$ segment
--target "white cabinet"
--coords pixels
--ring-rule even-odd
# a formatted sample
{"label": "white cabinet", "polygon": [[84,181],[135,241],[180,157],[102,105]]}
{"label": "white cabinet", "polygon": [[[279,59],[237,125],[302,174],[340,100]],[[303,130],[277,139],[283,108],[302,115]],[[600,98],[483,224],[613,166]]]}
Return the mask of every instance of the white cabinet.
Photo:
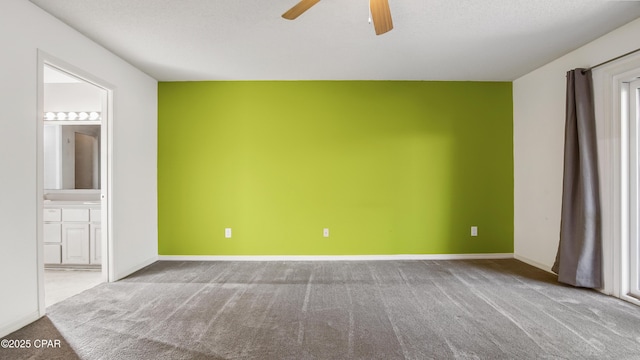
{"label": "white cabinet", "polygon": [[101,232],[101,228],[100,224],[96,224],[92,223],[90,226],[90,258],[89,260],[90,264],[101,264],[102,257]]}
{"label": "white cabinet", "polygon": [[[45,223],[43,227],[44,243],[45,241],[44,250],[44,260],[45,264],[61,264],[61,254],[62,232],[61,223]],[[58,216],[58,221],[60,220]],[[47,213],[45,210],[45,214]]]}
{"label": "white cabinet", "polygon": [[57,222],[61,221],[61,209],[44,209],[43,218],[44,222]]}
{"label": "white cabinet", "polygon": [[61,243],[62,239],[61,232],[61,223],[45,223],[43,228],[44,236],[44,241],[47,243]]}
{"label": "white cabinet", "polygon": [[44,260],[45,264],[60,264],[61,262],[61,245],[51,244],[45,244],[44,247]]}
{"label": "white cabinet", "polygon": [[62,222],[88,222],[89,220],[90,209],[62,208]]}
{"label": "white cabinet", "polygon": [[56,208],[44,208],[44,219],[43,232],[45,245],[44,254],[45,264],[101,265],[101,209],[91,209],[86,206],[74,205],[76,206],[63,206]]}
{"label": "white cabinet", "polygon": [[89,264],[89,224],[83,223],[62,223],[62,236],[63,240],[62,247],[62,264]]}
{"label": "white cabinet", "polygon": [[44,248],[44,260],[45,264],[61,264],[62,260],[61,253],[62,238],[61,217],[61,209],[44,209],[43,218],[45,222],[43,226]]}
{"label": "white cabinet", "polygon": [[102,214],[100,209],[90,209],[90,221],[93,223],[101,223],[101,214]]}

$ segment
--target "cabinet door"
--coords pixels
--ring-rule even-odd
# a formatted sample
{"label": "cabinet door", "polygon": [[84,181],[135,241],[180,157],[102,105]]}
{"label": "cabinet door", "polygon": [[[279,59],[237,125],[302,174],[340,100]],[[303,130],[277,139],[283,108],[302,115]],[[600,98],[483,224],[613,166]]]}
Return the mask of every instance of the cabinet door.
{"label": "cabinet door", "polygon": [[71,224],[67,223],[62,225],[63,244],[62,247],[62,264],[89,264],[89,224]]}
{"label": "cabinet door", "polygon": [[90,238],[90,264],[101,264],[102,257],[101,252],[102,248],[101,241],[101,226],[93,224],[89,226],[91,231]]}

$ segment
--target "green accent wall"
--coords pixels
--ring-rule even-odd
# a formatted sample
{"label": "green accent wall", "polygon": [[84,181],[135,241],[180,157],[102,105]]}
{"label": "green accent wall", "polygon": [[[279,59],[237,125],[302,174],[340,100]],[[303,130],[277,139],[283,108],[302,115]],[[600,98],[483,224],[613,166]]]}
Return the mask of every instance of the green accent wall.
{"label": "green accent wall", "polygon": [[[331,81],[231,81],[227,82],[160,82],[159,87],[158,161],[159,255],[334,255],[513,253],[513,152],[512,85],[506,82]],[[223,230],[228,227],[233,228],[233,238],[225,239]],[[479,236],[471,237],[469,228],[474,225],[479,227]],[[323,228],[330,228],[330,237],[323,238]]]}

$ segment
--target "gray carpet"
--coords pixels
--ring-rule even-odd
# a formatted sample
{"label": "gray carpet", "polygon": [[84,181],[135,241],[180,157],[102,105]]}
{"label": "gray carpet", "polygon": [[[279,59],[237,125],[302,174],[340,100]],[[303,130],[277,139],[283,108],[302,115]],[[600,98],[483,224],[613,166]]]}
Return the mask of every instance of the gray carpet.
{"label": "gray carpet", "polygon": [[559,285],[552,275],[515,260],[475,260],[467,261],[281,262],[158,262],[117,283],[103,284],[48,308],[48,316],[6,338],[55,338],[64,340],[62,348],[50,350],[0,350],[0,357],[10,359],[80,358],[85,359],[640,359],[640,308],[594,291]]}

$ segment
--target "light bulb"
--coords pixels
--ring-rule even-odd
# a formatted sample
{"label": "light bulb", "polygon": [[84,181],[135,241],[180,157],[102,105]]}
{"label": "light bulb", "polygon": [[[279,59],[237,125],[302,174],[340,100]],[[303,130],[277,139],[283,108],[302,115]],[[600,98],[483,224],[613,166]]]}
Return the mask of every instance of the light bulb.
{"label": "light bulb", "polygon": [[52,112],[47,112],[45,115],[45,120],[55,120],[56,118],[56,114]]}
{"label": "light bulb", "polygon": [[79,115],[79,120],[84,120],[88,119],[89,115],[87,112],[80,112]]}
{"label": "light bulb", "polygon": [[100,114],[97,112],[91,112],[89,115],[89,120],[95,120],[99,119]]}
{"label": "light bulb", "polygon": [[76,120],[78,118],[78,114],[75,112],[69,112],[68,115],[68,119],[71,120]]}
{"label": "light bulb", "polygon": [[57,115],[57,120],[66,120],[67,116],[66,113],[62,112],[58,112]]}

